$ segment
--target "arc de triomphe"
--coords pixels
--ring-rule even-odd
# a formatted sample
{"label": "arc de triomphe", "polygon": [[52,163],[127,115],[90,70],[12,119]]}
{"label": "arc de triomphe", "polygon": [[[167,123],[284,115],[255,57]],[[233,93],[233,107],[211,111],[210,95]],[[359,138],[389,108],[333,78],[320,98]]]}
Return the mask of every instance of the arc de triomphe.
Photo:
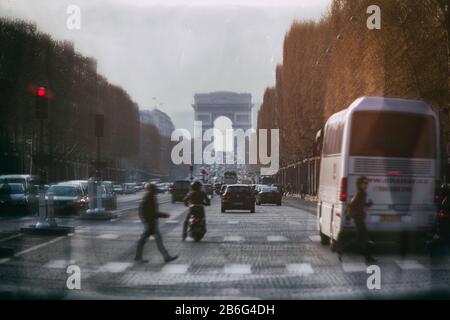
{"label": "arc de triomphe", "polygon": [[214,128],[214,121],[219,117],[224,116],[230,119],[233,125],[233,129],[243,129],[244,131],[252,128],[252,99],[251,94],[245,93],[223,92],[212,92],[214,93],[199,94],[195,94],[193,108],[195,112],[195,121],[202,121],[203,131]]}
{"label": "arc de triomphe", "polygon": [[[195,112],[195,121],[202,121],[202,137],[206,130],[214,128],[214,123],[216,119],[222,116],[229,118],[232,123],[232,129],[241,129],[245,131],[252,128],[252,96],[248,93],[238,93],[222,91],[222,92],[203,93],[195,94],[193,108]],[[236,155],[236,143],[234,146]]]}

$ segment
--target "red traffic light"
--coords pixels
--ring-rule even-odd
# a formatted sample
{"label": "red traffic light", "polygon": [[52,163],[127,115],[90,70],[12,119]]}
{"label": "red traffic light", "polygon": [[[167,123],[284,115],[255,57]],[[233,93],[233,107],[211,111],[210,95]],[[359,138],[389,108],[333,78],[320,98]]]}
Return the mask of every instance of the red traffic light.
{"label": "red traffic light", "polygon": [[47,91],[45,87],[40,87],[38,88],[36,93],[38,97],[45,97],[47,93]]}

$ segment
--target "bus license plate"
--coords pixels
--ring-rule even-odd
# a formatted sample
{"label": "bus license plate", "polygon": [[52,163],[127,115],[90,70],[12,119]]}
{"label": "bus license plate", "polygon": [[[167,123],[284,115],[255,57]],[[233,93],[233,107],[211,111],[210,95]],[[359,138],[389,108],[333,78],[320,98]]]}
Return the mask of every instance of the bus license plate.
{"label": "bus license plate", "polygon": [[380,217],[383,222],[400,222],[401,220],[401,216],[399,215],[384,215]]}

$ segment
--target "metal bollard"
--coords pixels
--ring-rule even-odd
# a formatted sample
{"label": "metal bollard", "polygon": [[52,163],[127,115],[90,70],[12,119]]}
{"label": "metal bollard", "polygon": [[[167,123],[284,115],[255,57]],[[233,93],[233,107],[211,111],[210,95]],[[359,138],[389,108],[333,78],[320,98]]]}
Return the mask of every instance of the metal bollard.
{"label": "metal bollard", "polygon": [[35,227],[39,229],[40,228],[45,228],[49,227],[49,224],[47,220],[47,208],[45,198],[45,193],[42,189],[39,192],[39,205],[38,222],[37,222]]}

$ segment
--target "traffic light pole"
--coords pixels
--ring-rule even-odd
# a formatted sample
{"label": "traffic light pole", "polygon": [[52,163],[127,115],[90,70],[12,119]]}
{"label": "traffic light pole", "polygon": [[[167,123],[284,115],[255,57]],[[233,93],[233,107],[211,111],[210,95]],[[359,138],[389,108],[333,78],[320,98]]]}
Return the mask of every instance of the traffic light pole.
{"label": "traffic light pole", "polygon": [[45,184],[47,180],[45,167],[44,158],[45,157],[44,152],[44,121],[43,119],[39,119],[39,162],[38,160],[39,167],[39,172],[40,180],[43,186]]}

